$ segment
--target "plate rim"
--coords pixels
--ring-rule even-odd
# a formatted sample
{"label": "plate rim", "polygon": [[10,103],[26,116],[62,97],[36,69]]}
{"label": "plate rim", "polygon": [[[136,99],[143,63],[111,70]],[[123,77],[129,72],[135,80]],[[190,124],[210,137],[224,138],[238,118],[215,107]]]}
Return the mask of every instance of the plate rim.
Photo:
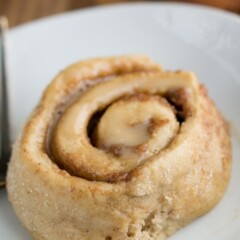
{"label": "plate rim", "polygon": [[127,9],[132,8],[139,7],[139,8],[156,6],[157,7],[164,6],[162,7],[189,9],[196,11],[200,11],[206,13],[214,14],[218,17],[225,18],[226,20],[234,22],[240,25],[240,16],[236,13],[232,12],[222,9],[197,3],[171,2],[165,2],[167,1],[159,2],[148,2],[138,1],[140,2],[118,3],[110,3],[101,5],[93,6],[71,10],[50,15],[46,16],[23,23],[10,28],[10,33],[20,31],[33,26],[33,25],[44,24],[49,21],[57,21],[62,18],[70,17],[76,14],[87,14],[90,12],[96,12],[108,10],[111,11],[116,9],[123,8]]}

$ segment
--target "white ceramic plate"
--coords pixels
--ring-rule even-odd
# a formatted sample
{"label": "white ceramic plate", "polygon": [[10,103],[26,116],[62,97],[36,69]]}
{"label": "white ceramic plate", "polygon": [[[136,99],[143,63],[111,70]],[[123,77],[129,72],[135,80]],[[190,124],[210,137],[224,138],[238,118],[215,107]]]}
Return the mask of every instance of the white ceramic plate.
{"label": "white ceramic plate", "polygon": [[[239,147],[240,135],[240,17],[229,13],[204,7],[174,4],[143,3],[139,4],[116,5],[73,12],[49,18],[12,29],[9,36],[10,58],[10,75],[11,79],[13,103],[13,139],[15,138],[27,116],[36,104],[44,88],[59,71],[71,63],[85,58],[132,53],[140,53],[147,54],[160,63],[167,69],[183,69],[195,71],[200,81],[206,85],[211,96],[231,124],[232,128],[233,152],[233,169],[230,185],[223,199],[212,211],[176,233],[170,240],[184,240],[188,239],[201,240],[233,240],[240,239],[240,151]],[[32,239],[18,221],[8,201],[4,190],[0,190],[0,240],[27,240]]]}

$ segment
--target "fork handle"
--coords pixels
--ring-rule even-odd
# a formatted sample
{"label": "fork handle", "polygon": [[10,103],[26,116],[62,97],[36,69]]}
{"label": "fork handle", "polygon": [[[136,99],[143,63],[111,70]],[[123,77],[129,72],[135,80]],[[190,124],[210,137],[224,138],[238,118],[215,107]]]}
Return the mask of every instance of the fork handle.
{"label": "fork handle", "polygon": [[0,187],[4,185],[6,175],[7,167],[7,163],[9,159],[10,155],[10,133],[9,118],[8,93],[8,89],[7,85],[8,83],[7,79],[6,62],[6,42],[5,38],[6,36],[6,32],[8,28],[7,20],[5,17],[1,17],[0,20],[0,37],[1,35],[0,50],[1,61],[0,70],[0,82],[1,86],[0,95],[1,102],[0,109],[0,127],[1,131],[0,138],[0,148],[1,146],[0,153],[1,153],[0,160]]}

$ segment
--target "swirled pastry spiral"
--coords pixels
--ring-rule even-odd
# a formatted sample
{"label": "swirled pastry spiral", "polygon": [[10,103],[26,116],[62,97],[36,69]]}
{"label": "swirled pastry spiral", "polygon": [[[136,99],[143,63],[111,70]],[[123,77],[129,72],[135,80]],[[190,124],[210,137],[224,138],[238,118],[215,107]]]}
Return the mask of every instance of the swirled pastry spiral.
{"label": "swirled pastry spiral", "polygon": [[46,89],[38,105],[28,120],[15,144],[7,175],[7,186],[9,197],[18,217],[36,239],[53,240],[118,240],[163,239],[213,208],[223,195],[229,181],[231,162],[231,151],[230,138],[227,124],[208,95],[204,86],[199,83],[193,73],[180,71],[176,72],[164,72],[158,64],[144,56],[125,56],[121,57],[89,60],[74,64],[59,74]]}

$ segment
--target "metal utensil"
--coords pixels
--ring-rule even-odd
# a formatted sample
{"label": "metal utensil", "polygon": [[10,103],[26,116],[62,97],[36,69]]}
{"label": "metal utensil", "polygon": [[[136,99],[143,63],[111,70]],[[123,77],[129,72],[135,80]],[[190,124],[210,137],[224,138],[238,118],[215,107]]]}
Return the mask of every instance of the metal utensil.
{"label": "metal utensil", "polygon": [[8,86],[6,66],[6,33],[8,29],[8,25],[7,18],[5,17],[0,17],[0,83],[1,85],[0,94],[0,146],[0,187],[6,186],[5,185],[5,180],[7,169],[7,164],[9,160],[11,152],[10,133],[9,115],[8,96]]}

